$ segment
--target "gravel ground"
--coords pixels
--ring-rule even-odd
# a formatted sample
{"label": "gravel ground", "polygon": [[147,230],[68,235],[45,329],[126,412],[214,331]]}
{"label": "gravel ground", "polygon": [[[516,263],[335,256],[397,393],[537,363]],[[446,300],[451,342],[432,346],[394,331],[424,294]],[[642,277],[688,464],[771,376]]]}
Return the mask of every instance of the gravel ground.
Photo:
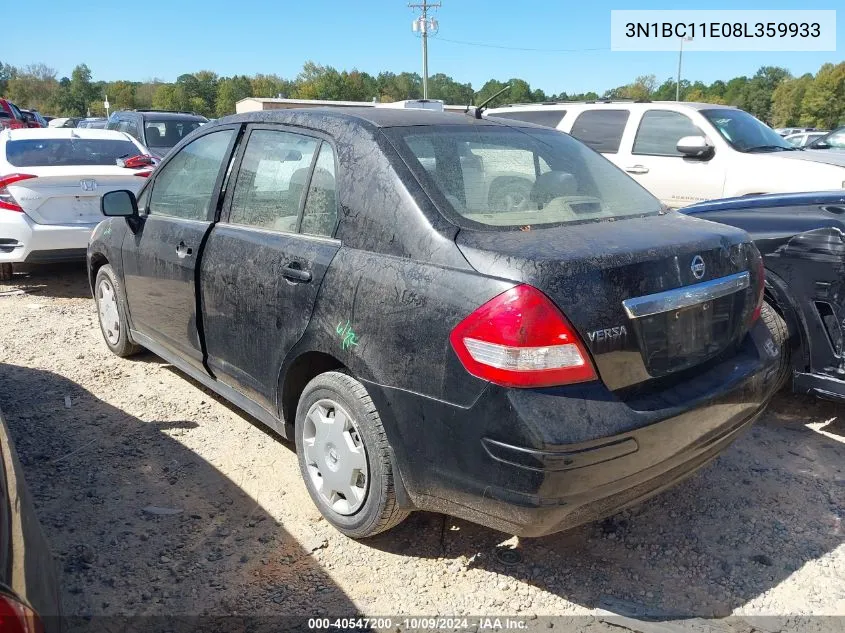
{"label": "gravel ground", "polygon": [[[795,616],[845,615],[845,425],[841,406],[786,394],[779,396],[761,420],[714,463],[675,489],[608,520],[547,538],[521,540],[440,514],[417,513],[395,530],[360,544],[342,537],[321,519],[300,479],[293,447],[151,354],[124,361],[110,354],[101,339],[82,267],[36,271],[0,288],[0,403],[16,443],[36,505],[61,570],[66,614],[84,616],[127,614],[364,614],[566,616],[597,615],[607,611],[633,616],[742,616],[742,631],[795,629]],[[501,561],[500,548],[517,546],[521,561]],[[576,618],[570,622],[598,630],[599,620]],[[779,616],[761,624],[751,616]]]}

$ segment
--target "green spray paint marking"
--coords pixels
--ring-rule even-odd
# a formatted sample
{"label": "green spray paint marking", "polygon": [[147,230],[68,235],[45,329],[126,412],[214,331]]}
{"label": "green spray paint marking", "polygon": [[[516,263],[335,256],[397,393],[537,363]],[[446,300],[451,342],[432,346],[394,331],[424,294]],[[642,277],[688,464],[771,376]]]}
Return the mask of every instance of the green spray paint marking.
{"label": "green spray paint marking", "polygon": [[345,325],[341,322],[339,322],[336,328],[336,333],[342,337],[342,349],[345,350],[352,346],[358,346],[357,336],[351,328],[349,320],[347,320]]}

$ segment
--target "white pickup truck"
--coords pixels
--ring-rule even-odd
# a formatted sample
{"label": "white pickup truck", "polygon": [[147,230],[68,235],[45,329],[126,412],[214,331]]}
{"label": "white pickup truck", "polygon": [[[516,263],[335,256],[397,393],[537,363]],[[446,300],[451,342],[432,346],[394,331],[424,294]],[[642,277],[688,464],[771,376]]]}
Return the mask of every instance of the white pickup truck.
{"label": "white pickup truck", "polygon": [[705,200],[753,194],[795,192],[845,189],[845,153],[805,151],[792,146],[773,130],[745,111],[729,106],[701,103],[600,101],[591,103],[562,103],[516,105],[487,110],[486,116],[531,122],[555,128],[568,133],[595,149],[625,171],[669,207],[677,208]]}

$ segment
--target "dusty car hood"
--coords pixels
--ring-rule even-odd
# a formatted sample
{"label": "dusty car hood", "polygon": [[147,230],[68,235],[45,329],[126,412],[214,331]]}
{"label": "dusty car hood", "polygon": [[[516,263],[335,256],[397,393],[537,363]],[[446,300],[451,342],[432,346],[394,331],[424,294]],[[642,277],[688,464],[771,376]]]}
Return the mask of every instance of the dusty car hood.
{"label": "dusty car hood", "polygon": [[845,167],[845,152],[826,150],[804,150],[806,151],[784,152],[778,153],[777,156],[783,158],[808,161],[841,166]]}

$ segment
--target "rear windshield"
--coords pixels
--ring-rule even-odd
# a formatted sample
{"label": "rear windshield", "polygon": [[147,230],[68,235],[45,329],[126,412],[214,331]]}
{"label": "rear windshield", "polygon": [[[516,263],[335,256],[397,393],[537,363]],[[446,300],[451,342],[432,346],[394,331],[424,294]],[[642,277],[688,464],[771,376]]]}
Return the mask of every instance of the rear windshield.
{"label": "rear windshield", "polygon": [[146,145],[151,148],[171,148],[201,125],[201,121],[193,121],[173,119],[163,120],[148,119],[144,121]]}
{"label": "rear windshield", "polygon": [[421,126],[386,129],[402,155],[433,198],[446,210],[456,224],[472,228],[492,227],[509,228],[606,220],[660,213],[661,206],[658,200],[606,159],[570,136],[553,130],[484,126]]}
{"label": "rear windshield", "polygon": [[53,166],[65,166],[116,165],[116,159],[137,155],[141,153],[136,145],[127,140],[97,139],[65,139],[45,138],[7,141],[6,146],[6,159],[12,165],[18,167]]}

